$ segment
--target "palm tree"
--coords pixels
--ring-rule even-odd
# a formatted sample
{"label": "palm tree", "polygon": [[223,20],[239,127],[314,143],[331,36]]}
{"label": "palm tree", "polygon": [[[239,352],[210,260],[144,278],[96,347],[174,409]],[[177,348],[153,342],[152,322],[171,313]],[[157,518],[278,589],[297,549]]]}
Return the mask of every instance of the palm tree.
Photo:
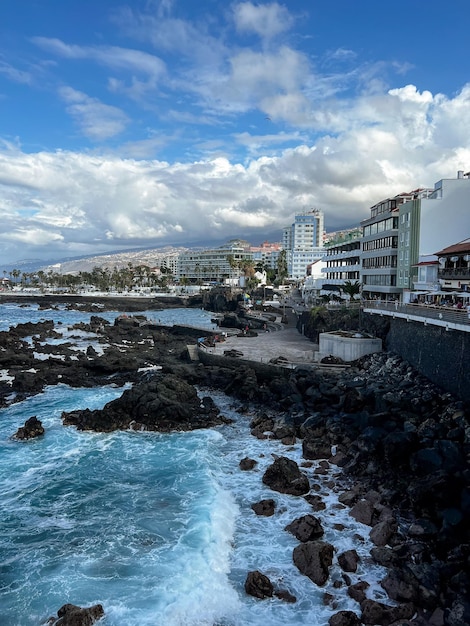
{"label": "palm tree", "polygon": [[15,279],[15,284],[17,284],[19,276],[21,275],[21,270],[17,269],[13,269],[12,272],[12,274]]}
{"label": "palm tree", "polygon": [[279,284],[283,284],[284,280],[288,274],[287,259],[287,255],[286,250],[282,250],[279,255],[277,262],[277,280]]}
{"label": "palm tree", "polygon": [[353,282],[347,279],[341,287],[342,291],[349,296],[351,301],[355,299],[355,296],[361,294],[361,283],[358,281]]}

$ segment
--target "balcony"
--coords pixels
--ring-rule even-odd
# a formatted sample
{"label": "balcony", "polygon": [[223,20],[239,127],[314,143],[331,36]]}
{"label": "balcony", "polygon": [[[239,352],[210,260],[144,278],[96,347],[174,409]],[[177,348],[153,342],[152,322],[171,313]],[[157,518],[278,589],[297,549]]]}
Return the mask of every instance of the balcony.
{"label": "balcony", "polygon": [[466,280],[470,279],[470,267],[458,267],[456,268],[449,268],[439,269],[438,273],[438,277],[444,279],[462,280]]}

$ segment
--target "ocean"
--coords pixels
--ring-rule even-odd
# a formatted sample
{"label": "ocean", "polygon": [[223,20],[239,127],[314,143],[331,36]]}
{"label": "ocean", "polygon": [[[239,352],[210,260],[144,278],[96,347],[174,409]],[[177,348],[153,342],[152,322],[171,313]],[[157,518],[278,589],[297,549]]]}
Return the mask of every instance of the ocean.
{"label": "ocean", "polygon": [[[232,419],[234,423],[209,430],[169,434],[133,432],[92,433],[61,425],[60,413],[81,408],[97,409],[122,394],[123,389],[110,386],[82,390],[58,384],[38,395],[0,410],[0,625],[5,626],[40,626],[66,602],[86,606],[101,602],[105,611],[104,626],[326,626],[333,612],[348,609],[360,614],[358,604],[348,597],[345,585],[338,589],[334,583],[343,577],[335,558],[328,583],[320,589],[294,566],[291,554],[298,541],[283,528],[295,519],[313,511],[304,499],[271,491],[262,482],[263,473],[277,454],[302,462],[301,442],[288,447],[275,440],[259,440],[249,434],[250,416],[238,411],[237,402],[220,392],[210,392],[222,413]],[[356,522],[338,501],[338,493],[331,488],[331,475],[315,475],[315,465],[304,470],[327,506],[317,514],[325,530],[324,539],[334,544],[337,554],[355,548],[361,557],[358,572],[349,575],[353,583],[365,579],[371,584],[367,597],[388,601],[378,582],[385,572],[370,560],[369,528]],[[70,341],[70,324],[89,320],[90,314],[62,309],[39,311],[37,306],[0,305],[0,331],[21,322],[54,319],[57,328]],[[258,600],[247,595],[243,587],[248,571],[261,570],[279,588],[287,590],[298,599],[292,604],[276,599]],[[179,323],[211,328],[211,314],[200,310],[176,309],[147,312],[147,316],[168,324]],[[10,438],[33,414],[42,421],[46,432],[42,438],[24,442]],[[266,498],[274,498],[277,510],[272,517],[258,517],[250,505]],[[246,456],[258,461],[252,471],[240,471],[239,461]],[[77,337],[80,349],[93,344],[93,337]],[[120,313],[106,312],[99,314],[111,321]],[[334,597],[334,604],[325,602],[325,593]],[[0,378],[8,379],[0,369]]]}

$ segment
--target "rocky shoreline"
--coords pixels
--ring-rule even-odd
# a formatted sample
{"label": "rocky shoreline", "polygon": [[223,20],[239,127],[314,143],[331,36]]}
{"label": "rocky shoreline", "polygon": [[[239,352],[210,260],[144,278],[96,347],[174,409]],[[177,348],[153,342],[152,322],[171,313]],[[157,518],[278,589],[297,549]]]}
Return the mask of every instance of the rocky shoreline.
{"label": "rocky shoreline", "polygon": [[[348,572],[354,565],[355,554],[339,555],[348,594],[358,602],[358,612],[339,612],[330,621],[331,626],[345,626],[357,624],[409,624],[437,626],[463,626],[470,623],[470,465],[470,427],[468,407],[423,378],[393,354],[377,354],[362,358],[349,369],[331,373],[308,368],[286,369],[275,367],[259,370],[242,361],[227,359],[227,366],[189,362],[186,345],[197,343],[193,333],[159,327],[138,317],[120,318],[113,325],[94,315],[89,324],[78,324],[75,330],[93,333],[104,349],[100,355],[91,346],[81,354],[68,345],[43,345],[47,339],[57,337],[52,322],[24,324],[0,335],[0,369],[7,370],[12,381],[0,381],[0,407],[20,399],[58,382],[78,387],[132,382],[134,387],[100,411],[80,411],[63,415],[63,422],[84,429],[109,431],[117,428],[168,431],[214,426],[227,420],[217,412],[210,397],[210,389],[222,390],[237,399],[253,415],[251,425],[253,437],[278,439],[286,443],[286,461],[275,461],[266,482],[275,490],[294,482],[298,497],[305,497],[314,509],[322,504],[310,485],[305,484],[301,468],[294,469],[288,458],[289,444],[301,439],[305,467],[313,462],[342,469],[332,488],[341,491],[340,500],[354,518],[370,527],[370,537],[375,546],[370,557],[389,571],[381,583],[392,603],[386,606],[367,598],[366,584],[352,584]],[[314,519],[294,520],[292,530],[300,542],[293,559],[299,569],[321,587],[334,553],[311,529],[317,526]],[[272,595],[262,572],[247,575],[247,591],[262,598]],[[55,350],[62,360],[36,358],[34,352],[49,354]],[[204,398],[200,401],[195,388],[204,389]],[[250,460],[244,460],[242,471],[249,470]],[[34,422],[34,430],[41,436],[40,427]]]}

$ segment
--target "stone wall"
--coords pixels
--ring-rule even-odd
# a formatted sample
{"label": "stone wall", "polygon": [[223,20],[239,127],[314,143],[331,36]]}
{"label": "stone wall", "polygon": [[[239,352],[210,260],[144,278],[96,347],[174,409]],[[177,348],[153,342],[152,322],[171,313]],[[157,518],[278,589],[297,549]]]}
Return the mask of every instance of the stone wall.
{"label": "stone wall", "polygon": [[[398,355],[429,379],[443,389],[470,404],[470,333],[462,332],[453,330],[447,331],[442,327],[395,318],[390,320],[390,329],[386,339],[385,349]],[[365,317],[377,317],[366,313]]]}

